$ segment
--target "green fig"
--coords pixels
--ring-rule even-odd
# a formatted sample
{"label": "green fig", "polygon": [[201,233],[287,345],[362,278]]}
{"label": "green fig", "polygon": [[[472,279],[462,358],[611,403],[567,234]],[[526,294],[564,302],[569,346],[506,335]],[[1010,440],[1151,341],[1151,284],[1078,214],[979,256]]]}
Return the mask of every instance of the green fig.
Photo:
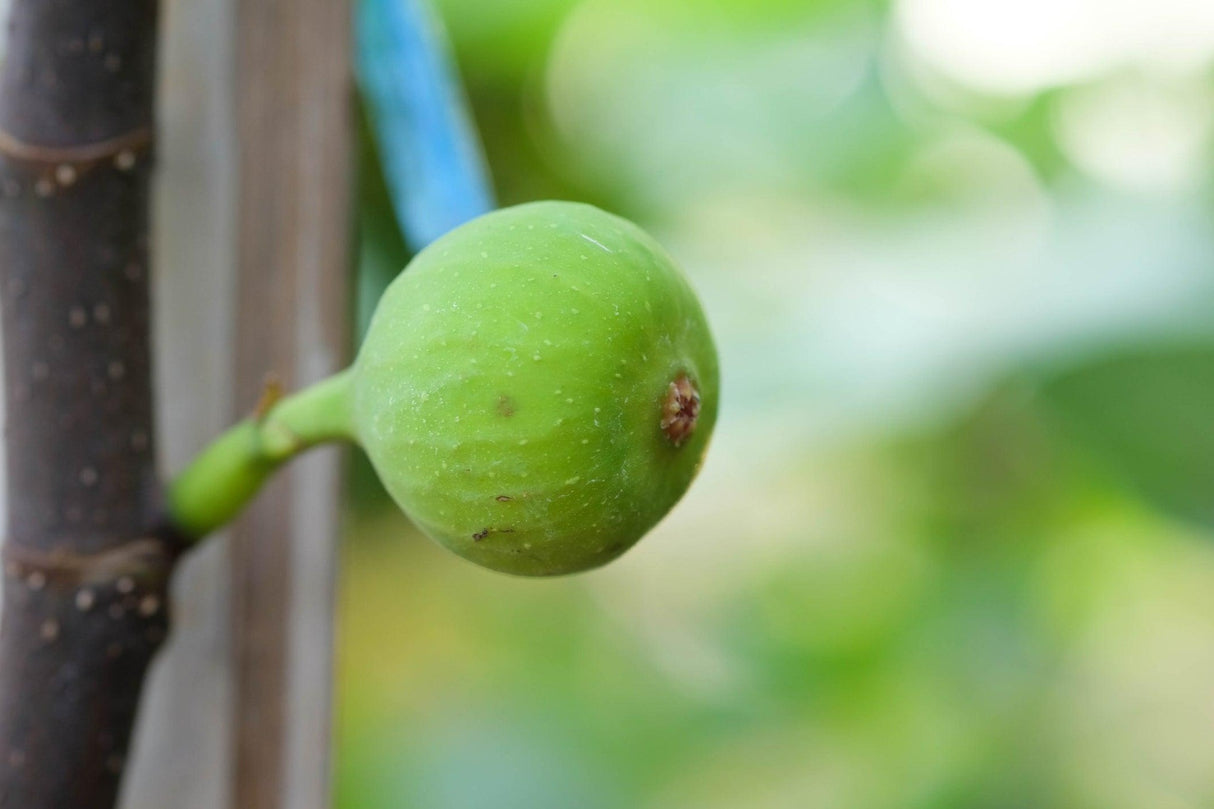
{"label": "green fig", "polygon": [[354,366],[353,414],[357,435],[391,496],[428,535],[461,556],[496,570],[527,575],[554,575],[597,567],[626,551],[682,497],[699,468],[717,415],[718,373],[716,354],[703,312],[691,288],[663,250],[635,225],[586,204],[540,202],[499,210],[458,228],[424,249],[384,293]]}
{"label": "green fig", "polygon": [[[662,248],[635,225],[589,205],[540,201],[481,216],[447,234],[419,253],[383,295],[352,368],[269,409],[264,417],[225,439],[231,444],[257,443],[261,461],[277,462],[322,439],[347,438],[362,444],[390,495],[426,534],[459,555],[494,570],[523,575],[558,575],[594,568],[620,555],[657,523],[684,494],[700,467],[718,412],[718,363],[711,335],[695,294]],[[267,475],[265,466],[207,464],[205,455],[172,491],[180,523],[209,528],[217,522],[194,495],[224,467],[232,481]],[[245,484],[229,500],[244,498]]]}

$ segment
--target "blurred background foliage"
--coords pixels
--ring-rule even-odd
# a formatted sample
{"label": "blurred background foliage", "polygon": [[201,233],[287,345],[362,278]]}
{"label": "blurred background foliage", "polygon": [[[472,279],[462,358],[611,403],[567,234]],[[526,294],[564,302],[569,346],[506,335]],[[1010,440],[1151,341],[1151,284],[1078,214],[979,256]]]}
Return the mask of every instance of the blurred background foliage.
{"label": "blurred background foliage", "polygon": [[[591,575],[541,582],[510,579],[466,565],[421,538],[357,472],[345,550],[339,659],[337,804],[344,809],[929,809],[1181,809],[1214,806],[1214,64],[1214,5],[1183,0],[537,0],[437,2],[501,205],[548,197],[587,200],[637,220],[671,249],[699,289],[720,345],[725,389],[721,420],[703,475],[673,515],[621,561]],[[364,139],[361,254],[364,306],[407,258],[370,136]]]}

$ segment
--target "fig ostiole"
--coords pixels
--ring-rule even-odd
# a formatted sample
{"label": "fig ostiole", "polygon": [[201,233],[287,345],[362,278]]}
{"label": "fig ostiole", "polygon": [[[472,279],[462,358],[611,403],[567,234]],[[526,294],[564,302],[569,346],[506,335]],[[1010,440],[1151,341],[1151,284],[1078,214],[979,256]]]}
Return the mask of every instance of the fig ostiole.
{"label": "fig ostiole", "polygon": [[223,435],[194,461],[170,487],[170,517],[187,534],[200,537],[229,521],[282,461],[319,442],[347,439],[362,445],[389,494],[426,534],[455,553],[489,568],[519,575],[558,575],[594,568],[622,554],[661,519],[685,493],[701,464],[718,413],[718,364],[709,329],[696,295],[662,248],[635,225],[588,205],[544,201],[493,211],[450,232],[420,252],[383,295],[353,366],[310,388],[282,399]]}

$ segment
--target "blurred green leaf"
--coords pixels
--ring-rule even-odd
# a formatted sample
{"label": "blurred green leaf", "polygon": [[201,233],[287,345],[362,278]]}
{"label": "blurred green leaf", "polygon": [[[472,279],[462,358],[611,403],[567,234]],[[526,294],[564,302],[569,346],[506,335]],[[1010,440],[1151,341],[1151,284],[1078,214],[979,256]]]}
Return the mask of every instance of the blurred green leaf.
{"label": "blurred green leaf", "polygon": [[1044,386],[1043,394],[1056,411],[1064,428],[1090,448],[1094,455],[1160,508],[1209,525],[1214,523],[1214,346],[1196,345],[1138,349],[1101,359],[1055,377]]}

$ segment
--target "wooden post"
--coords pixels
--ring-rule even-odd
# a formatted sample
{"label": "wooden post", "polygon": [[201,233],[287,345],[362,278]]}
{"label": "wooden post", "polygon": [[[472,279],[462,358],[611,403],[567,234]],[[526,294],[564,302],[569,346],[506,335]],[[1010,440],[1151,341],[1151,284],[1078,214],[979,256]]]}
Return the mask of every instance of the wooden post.
{"label": "wooden post", "polygon": [[[154,377],[161,470],[167,475],[179,471],[204,446],[231,423],[234,392],[231,377],[234,345],[237,199],[235,99],[235,0],[208,0],[204,2],[170,4],[162,15],[157,108],[157,168],[153,180],[153,218]],[[145,692],[119,804],[124,809],[231,809],[233,669],[230,652],[230,544],[224,535],[208,539],[183,557],[172,586],[173,625],[167,642],[154,663]]]}
{"label": "wooden post", "polygon": [[[239,196],[237,306],[234,417],[253,408],[271,372],[291,390],[340,368],[346,361],[352,143],[349,8],[338,0],[238,0],[236,18],[236,66]],[[333,564],[338,517],[337,460],[330,450],[304,458],[270,486],[233,532],[234,745],[233,806],[237,809],[309,809],[328,805]]]}

